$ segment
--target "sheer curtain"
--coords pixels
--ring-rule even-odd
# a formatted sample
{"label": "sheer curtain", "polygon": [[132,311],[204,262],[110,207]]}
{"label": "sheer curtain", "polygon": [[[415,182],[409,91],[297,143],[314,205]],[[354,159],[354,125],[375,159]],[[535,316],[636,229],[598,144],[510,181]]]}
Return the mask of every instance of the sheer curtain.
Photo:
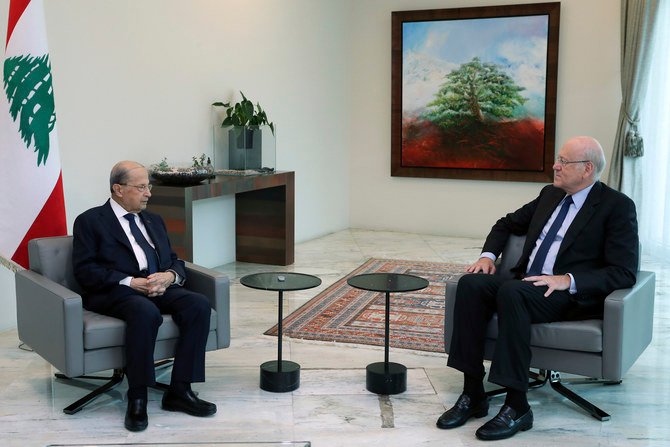
{"label": "sheer curtain", "polygon": [[659,8],[658,27],[654,38],[648,87],[640,113],[640,132],[644,140],[644,156],[626,164],[623,190],[629,194],[637,204],[640,236],[644,254],[670,261],[670,1],[661,1]]}

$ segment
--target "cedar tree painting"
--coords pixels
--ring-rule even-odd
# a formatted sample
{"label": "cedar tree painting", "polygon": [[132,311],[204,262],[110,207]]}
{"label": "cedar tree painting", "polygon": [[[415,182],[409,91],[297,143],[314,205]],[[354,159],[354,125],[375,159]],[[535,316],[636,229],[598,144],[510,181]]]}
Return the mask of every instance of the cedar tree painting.
{"label": "cedar tree painting", "polygon": [[[513,7],[459,8],[458,18],[437,19],[428,17],[449,15],[450,10],[417,11],[392,14],[409,14],[415,17],[394,20],[394,32],[400,33],[401,48],[394,48],[394,70],[397,56],[401,56],[401,73],[394,73],[393,138],[400,127],[399,138],[394,138],[394,147],[400,141],[400,150],[393,150],[392,175],[536,181],[550,180],[554,149],[555,89],[555,65],[549,70],[550,56],[551,14],[547,11],[533,14],[510,11]],[[401,105],[397,103],[395,84],[399,84]],[[556,17],[553,26],[558,27],[558,8],[554,7]],[[469,11],[472,17],[463,18],[463,11]],[[406,171],[393,173],[395,167]],[[417,20],[415,15],[424,16],[424,20]],[[517,5],[527,10],[531,5]]]}

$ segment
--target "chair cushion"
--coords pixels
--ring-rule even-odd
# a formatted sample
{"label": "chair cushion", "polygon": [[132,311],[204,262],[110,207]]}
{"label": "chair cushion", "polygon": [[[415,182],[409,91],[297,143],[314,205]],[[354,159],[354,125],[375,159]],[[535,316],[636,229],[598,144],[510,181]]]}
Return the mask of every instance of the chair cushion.
{"label": "chair cushion", "polygon": [[[103,315],[84,309],[83,314],[84,346],[84,350],[88,350],[118,346],[123,346],[125,343],[125,324],[123,321],[113,317]],[[157,341],[177,338],[179,333],[178,328],[171,315],[164,314],[162,323],[159,329],[157,337]],[[210,320],[210,331],[217,329],[216,311],[212,309]]]}
{"label": "chair cushion", "polygon": [[[603,324],[602,320],[595,320],[565,321],[547,323],[533,324],[531,328],[531,346],[555,349],[592,352],[602,352],[603,331],[602,330]],[[498,323],[497,316],[495,314],[488,327],[487,333],[487,337],[493,339],[497,339],[498,333]]]}
{"label": "chair cushion", "polygon": [[83,294],[83,290],[79,285],[74,276],[72,260],[73,236],[62,236],[60,237],[52,237],[38,238],[30,240],[28,245],[30,269],[75,292],[79,294]]}

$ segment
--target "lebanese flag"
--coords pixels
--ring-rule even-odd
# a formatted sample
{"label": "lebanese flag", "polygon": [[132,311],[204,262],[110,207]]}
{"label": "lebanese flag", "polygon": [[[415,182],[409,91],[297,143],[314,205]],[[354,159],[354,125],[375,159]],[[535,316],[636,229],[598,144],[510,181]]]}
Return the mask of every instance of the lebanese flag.
{"label": "lebanese flag", "polygon": [[28,268],[27,242],[32,238],[67,234],[60,159],[57,138],[53,90],[42,0],[10,0],[2,86],[0,94],[0,255]]}

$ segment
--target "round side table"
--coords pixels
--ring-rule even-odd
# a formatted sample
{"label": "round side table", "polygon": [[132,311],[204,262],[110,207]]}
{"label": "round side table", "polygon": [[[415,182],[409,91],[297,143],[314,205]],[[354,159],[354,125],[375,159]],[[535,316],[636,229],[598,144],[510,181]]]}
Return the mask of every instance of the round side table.
{"label": "round side table", "polygon": [[414,275],[393,273],[370,273],[355,276],[347,280],[349,285],[359,289],[385,293],[385,353],[384,362],[377,362],[369,364],[366,369],[366,390],[378,394],[397,394],[406,391],[407,368],[403,364],[389,362],[390,318],[390,293],[415,291],[427,287],[429,283],[426,279]]}
{"label": "round side table", "polygon": [[242,285],[255,289],[277,291],[278,295],[278,352],[277,359],[263,363],[260,367],[260,388],[267,391],[276,392],[285,392],[292,391],[298,388],[300,383],[300,365],[291,361],[282,360],[282,328],[283,306],[283,292],[309,289],[321,285],[321,279],[312,275],[289,272],[269,272],[246,275],[239,280]]}

